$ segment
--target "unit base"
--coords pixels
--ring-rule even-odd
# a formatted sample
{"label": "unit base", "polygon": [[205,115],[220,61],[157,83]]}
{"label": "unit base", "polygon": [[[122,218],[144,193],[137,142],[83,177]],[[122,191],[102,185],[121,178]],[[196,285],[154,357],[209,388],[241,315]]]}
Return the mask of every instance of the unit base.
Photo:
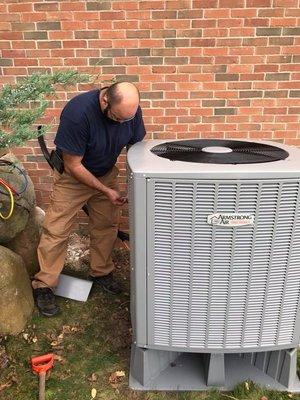
{"label": "unit base", "polygon": [[231,390],[239,383],[250,380],[259,385],[271,390],[286,391],[300,393],[300,382],[296,372],[297,349],[282,350],[278,351],[235,354],[211,353],[180,353],[140,348],[133,345],[131,352],[131,361],[129,385],[132,389],[139,390],[189,391],[196,390],[208,390],[214,388],[226,391]]}

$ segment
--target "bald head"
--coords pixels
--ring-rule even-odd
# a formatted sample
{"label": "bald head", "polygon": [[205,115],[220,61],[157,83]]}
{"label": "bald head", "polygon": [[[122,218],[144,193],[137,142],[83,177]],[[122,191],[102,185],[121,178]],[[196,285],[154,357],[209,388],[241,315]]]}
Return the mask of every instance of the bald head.
{"label": "bald head", "polygon": [[109,107],[110,111],[120,120],[125,120],[130,118],[135,115],[139,104],[140,98],[139,92],[136,86],[129,82],[117,82],[107,88],[103,97],[104,102],[106,102]]}

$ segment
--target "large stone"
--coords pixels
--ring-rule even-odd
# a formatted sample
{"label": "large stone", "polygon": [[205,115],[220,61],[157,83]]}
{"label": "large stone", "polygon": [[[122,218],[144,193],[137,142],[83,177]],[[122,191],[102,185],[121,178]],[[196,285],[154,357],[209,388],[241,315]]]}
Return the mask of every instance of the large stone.
{"label": "large stone", "polygon": [[[18,191],[23,193],[14,196],[15,203],[14,210],[11,217],[6,220],[0,219],[0,244],[8,243],[11,240],[24,229],[28,221],[29,214],[35,206],[35,195],[33,183],[21,164],[15,156],[9,153],[0,158],[0,160],[6,160],[12,162],[17,168],[4,165],[0,165],[0,174],[1,178]],[[0,211],[3,215],[7,215],[10,208],[11,200],[3,186],[0,183],[1,198],[0,207]],[[20,171],[21,170],[25,175],[25,177]]]}
{"label": "large stone", "polygon": [[21,256],[24,262],[29,275],[31,277],[39,270],[39,266],[37,254],[37,249],[42,231],[42,225],[45,217],[45,213],[40,207],[36,207],[30,212],[28,222],[23,231],[19,233],[16,237],[6,244],[5,246]]}
{"label": "large stone", "polygon": [[33,310],[34,305],[30,280],[23,261],[21,257],[7,248],[0,246],[0,258],[1,262],[0,271],[0,334],[18,334],[23,330]]}

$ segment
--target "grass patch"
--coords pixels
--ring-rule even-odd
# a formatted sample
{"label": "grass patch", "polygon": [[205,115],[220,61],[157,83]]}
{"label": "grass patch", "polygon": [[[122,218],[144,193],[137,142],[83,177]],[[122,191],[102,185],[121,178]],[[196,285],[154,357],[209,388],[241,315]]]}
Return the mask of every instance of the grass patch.
{"label": "grass patch", "polygon": [[[8,367],[0,371],[0,400],[31,400],[38,397],[38,378],[31,372],[29,361],[31,356],[54,352],[57,356],[55,366],[46,382],[46,400],[91,400],[91,391],[94,387],[97,391],[95,399],[116,400],[212,400],[281,400],[300,399],[299,395],[292,395],[264,390],[252,384],[239,384],[232,393],[221,393],[217,391],[203,392],[140,392],[129,389],[128,382],[131,335],[129,308],[128,256],[126,252],[121,250],[116,253],[117,262],[124,267],[117,271],[117,277],[123,284],[123,294],[117,297],[106,294],[94,287],[87,302],[81,303],[61,298],[57,299],[62,312],[55,317],[49,319],[42,317],[35,311],[29,324],[21,334],[15,337],[3,338],[1,344],[5,346],[10,362]],[[124,371],[127,376],[116,383],[109,381],[110,376],[116,371]],[[2,387],[7,384],[11,386]]]}

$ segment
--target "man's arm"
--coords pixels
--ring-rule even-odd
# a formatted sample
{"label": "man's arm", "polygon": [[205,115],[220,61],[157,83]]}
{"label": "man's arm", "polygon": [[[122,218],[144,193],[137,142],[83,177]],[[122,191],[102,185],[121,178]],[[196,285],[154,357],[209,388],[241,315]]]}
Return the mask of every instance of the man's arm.
{"label": "man's arm", "polygon": [[80,182],[92,188],[103,192],[108,199],[115,205],[121,206],[126,202],[126,198],[122,197],[119,192],[108,187],[104,185],[91,173],[84,167],[81,163],[83,156],[74,155],[68,154],[63,152],[64,170],[69,174],[75,178]]}

